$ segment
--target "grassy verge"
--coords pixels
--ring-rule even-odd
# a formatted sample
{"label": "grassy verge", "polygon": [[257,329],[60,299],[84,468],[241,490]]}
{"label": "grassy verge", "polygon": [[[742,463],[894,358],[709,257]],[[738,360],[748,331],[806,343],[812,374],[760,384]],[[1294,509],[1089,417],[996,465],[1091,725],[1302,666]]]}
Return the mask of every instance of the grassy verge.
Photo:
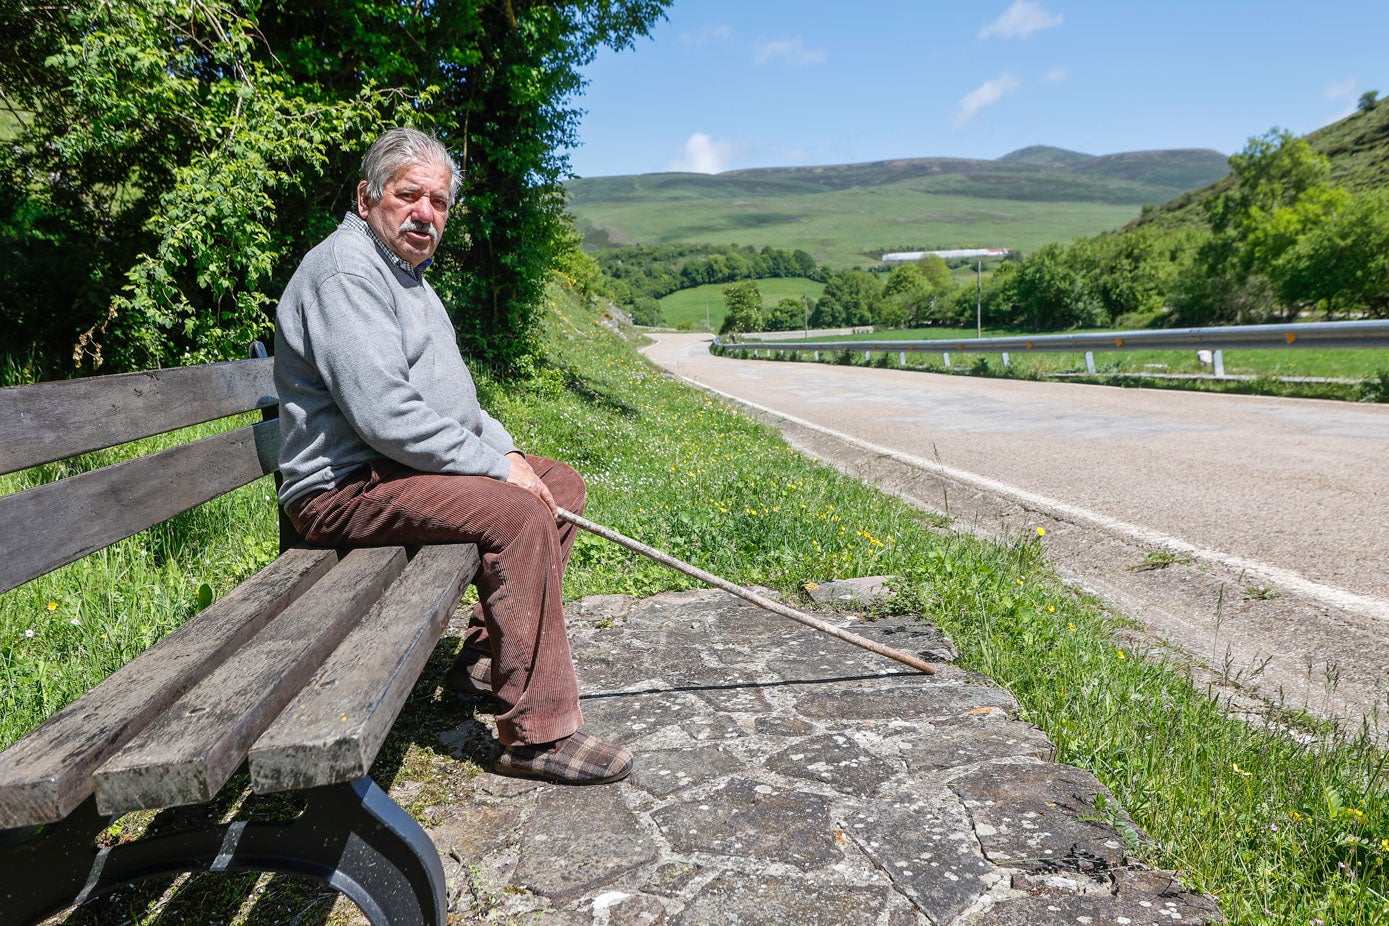
{"label": "grassy verge", "polygon": [[[1056,579],[1033,530],[1002,544],[985,543],[791,451],[773,430],[649,367],[592,312],[559,293],[549,323],[550,363],[526,385],[478,379],[486,402],[527,449],[571,461],[589,479],[591,517],[737,582],[771,585],[794,597],[807,581],[890,572],[903,578],[895,607],[938,624],[955,638],[962,664],[1002,682],[1059,747],[1061,760],[1092,769],[1159,844],[1144,851],[1150,865],[1185,870],[1191,886],[1215,894],[1233,923],[1389,924],[1389,798],[1385,757],[1366,734],[1322,728],[1294,715],[1277,719],[1299,739],[1227,719],[1180,669],[1116,642],[1114,620]],[[80,564],[56,587],[35,583],[0,598],[6,717],[43,675],[71,675],[16,725],[24,727],[195,609],[201,583],[223,592],[273,543],[272,509],[255,488],[172,529],[168,538],[134,537],[129,550]],[[691,584],[687,578],[595,538],[580,536],[565,591],[572,596],[600,593],[648,594]],[[132,625],[112,653],[94,641],[124,622]]]}

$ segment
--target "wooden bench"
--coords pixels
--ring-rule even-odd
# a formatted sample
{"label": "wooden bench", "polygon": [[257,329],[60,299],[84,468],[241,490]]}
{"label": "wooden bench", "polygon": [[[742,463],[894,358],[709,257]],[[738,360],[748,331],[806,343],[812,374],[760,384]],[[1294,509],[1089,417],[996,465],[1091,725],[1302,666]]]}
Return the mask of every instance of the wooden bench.
{"label": "wooden bench", "polygon": [[[475,546],[387,547],[338,551],[301,547],[281,517],[281,555],[0,755],[0,923],[27,923],[140,879],[183,872],[237,870],[285,872],[320,880],[351,898],[374,924],[444,924],[446,913],[444,875],[437,851],[421,827],[367,776],[371,763],[479,565]],[[0,475],[235,414],[261,410],[261,422],[0,498],[0,593],[276,471],[279,437],[272,360],[258,359],[0,389]],[[209,802],[238,770],[248,771],[252,792],[300,791],[307,809],[290,822],[215,822],[104,847],[95,838],[123,813]]]}

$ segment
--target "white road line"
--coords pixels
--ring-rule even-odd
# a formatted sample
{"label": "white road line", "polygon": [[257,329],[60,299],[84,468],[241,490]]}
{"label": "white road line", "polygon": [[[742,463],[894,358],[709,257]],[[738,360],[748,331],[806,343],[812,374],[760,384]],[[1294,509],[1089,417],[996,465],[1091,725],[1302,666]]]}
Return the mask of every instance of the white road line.
{"label": "white road line", "polygon": [[679,379],[743,405],[786,420],[856,447],[1003,497],[1060,519],[1085,523],[1146,545],[1162,548],[1219,566],[1238,569],[1250,578],[1256,578],[1327,606],[1389,622],[1389,600],[1359,594],[1310,580],[1292,571],[1228,553],[1203,548],[1171,535],[1039,495],[985,476],[953,468],[937,462],[871,443],[842,432],[751,402],[671,371]]}

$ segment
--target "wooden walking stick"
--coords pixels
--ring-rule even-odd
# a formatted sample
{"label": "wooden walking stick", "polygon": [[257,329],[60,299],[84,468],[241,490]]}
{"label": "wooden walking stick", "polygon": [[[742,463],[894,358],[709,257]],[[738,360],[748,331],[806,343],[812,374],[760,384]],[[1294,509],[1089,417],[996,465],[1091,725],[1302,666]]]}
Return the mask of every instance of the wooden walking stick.
{"label": "wooden walking stick", "polygon": [[587,531],[677,570],[707,584],[723,590],[767,610],[864,649],[897,661],[926,674],[935,674],[935,667],[917,657],[844,630],[812,616],[728,581],[649,546],[560,507],[557,514],[561,519]]}

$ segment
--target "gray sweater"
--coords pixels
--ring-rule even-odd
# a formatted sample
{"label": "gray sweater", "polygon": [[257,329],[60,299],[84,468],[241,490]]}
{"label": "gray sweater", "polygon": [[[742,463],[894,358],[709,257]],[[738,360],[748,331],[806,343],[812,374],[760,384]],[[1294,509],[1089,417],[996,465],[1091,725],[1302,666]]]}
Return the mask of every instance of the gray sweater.
{"label": "gray sweater", "polygon": [[329,488],[350,471],[373,459],[390,458],[419,471],[506,478],[510,468],[505,454],[517,449],[508,432],[479,406],[474,383],[458,349],[454,330],[440,299],[420,274],[379,246],[366,223],[350,212],[340,226],[302,260],[278,304],[275,343],[275,381],[280,401],[282,485],[278,495],[282,505],[309,491]]}

